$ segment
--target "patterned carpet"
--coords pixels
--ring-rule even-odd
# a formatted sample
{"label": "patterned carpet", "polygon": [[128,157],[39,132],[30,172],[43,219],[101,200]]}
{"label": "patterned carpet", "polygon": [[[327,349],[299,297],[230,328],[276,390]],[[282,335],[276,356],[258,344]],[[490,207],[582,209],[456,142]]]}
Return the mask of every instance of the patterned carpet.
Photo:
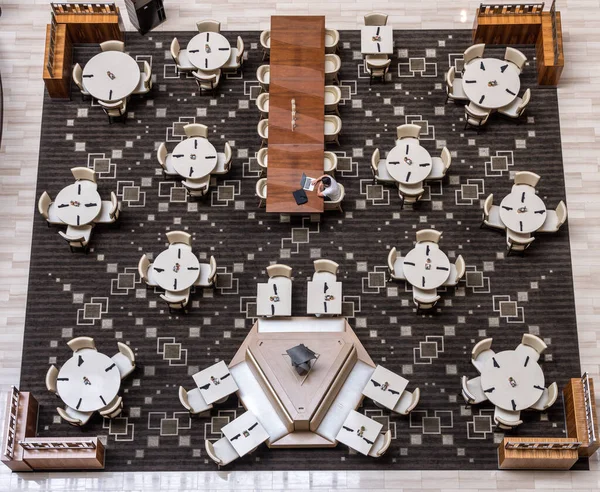
{"label": "patterned carpet", "polygon": [[[443,75],[451,63],[461,67],[461,54],[470,44],[470,31],[396,31],[391,81],[370,86],[361,63],[359,31],[341,32],[343,123],[337,178],[346,188],[344,211],[325,214],[320,223],[305,217],[270,215],[258,208],[254,192],[259,170],[254,156],[259,148],[256,69],[261,63],[258,32],[225,32],[231,42],[240,33],[249,51],[242,76],[225,77],[215,99],[197,93],[193,79],[177,75],[168,51],[171,38],[176,34],[184,48],[194,33],[127,34],[127,48],[137,59],[150,61],[156,78],[151,96],[130,100],[128,122],[109,124],[100,107],[81,101],[76,87],[70,103],[45,98],[37,196],[46,189],[53,198],[72,179],[69,168],[81,165],[96,169],[103,200],[115,189],[124,207],[119,222],[95,227],[90,255],[74,254],[36,212],[34,228],[21,388],[32,391],[41,402],[40,435],[101,435],[107,444],[107,470],[215,470],[204,450],[204,438],[221,438],[220,427],[243,412],[235,397],[213,410],[210,418],[190,418],[178,402],[177,386],[193,387],[192,373],[221,359],[229,361],[254,322],[256,283],[266,279],[265,268],[272,260],[289,264],[294,270],[293,314],[304,315],[306,306],[306,280],[313,274],[312,259],[323,257],[338,261],[344,285],[344,313],[374,361],[410,379],[409,389],[421,388],[421,402],[410,417],[391,415],[367,401],[360,410],[393,430],[392,447],[378,461],[349,451],[344,445],[324,450],[270,450],[264,446],[229,466],[237,470],[347,469],[496,469],[496,445],[504,437],[491,426],[492,404],[466,407],[460,395],[460,375],[477,376],[469,361],[470,348],[480,337],[493,337],[495,350],[515,348],[524,332],[539,334],[550,345],[542,360],[547,385],[580,375],[568,230],[539,237],[524,257],[505,257],[504,235],[479,228],[483,198],[493,191],[497,203],[509,192],[515,170],[531,170],[543,176],[537,188],[549,209],[565,198],[556,89],[536,87],[533,47],[522,47],[530,61],[522,76],[522,89],[532,88],[532,99],[524,125],[493,116],[484,132],[463,131],[463,107],[445,102]],[[61,403],[46,391],[43,379],[49,364],[60,365],[70,357],[66,341],[80,335],[94,336],[98,349],[112,356],[118,340],[130,344],[142,366],[121,386],[126,410],[111,423],[96,416],[82,431],[59,421],[54,407]],[[194,291],[188,316],[169,316],[155,291],[145,289],[137,274],[137,262],[144,252],[155,256],[165,248],[165,231],[179,229],[193,233],[193,249],[203,257],[216,256],[219,276],[216,290]],[[394,144],[396,126],[410,121],[423,125],[422,144],[435,156],[447,145],[454,157],[447,180],[427,188],[425,198],[415,210],[400,210],[396,188],[373,186],[369,164],[372,151],[378,146],[384,155]],[[468,264],[465,280],[444,292],[436,315],[416,316],[410,290],[401,283],[386,283],[386,256],[393,245],[405,254],[411,248],[416,229],[432,227],[444,231],[441,247],[452,260],[461,253]],[[189,203],[179,180],[163,180],[154,150],[165,140],[170,152],[181,139],[183,124],[194,121],[210,125],[210,140],[220,152],[226,140],[233,146],[233,168],[228,176],[215,178],[209,198]],[[561,399],[547,413],[523,412],[524,421],[515,435],[562,436],[566,433]],[[92,45],[77,47],[73,58],[82,65],[99,50]],[[502,57],[503,47],[490,47],[485,56]]]}

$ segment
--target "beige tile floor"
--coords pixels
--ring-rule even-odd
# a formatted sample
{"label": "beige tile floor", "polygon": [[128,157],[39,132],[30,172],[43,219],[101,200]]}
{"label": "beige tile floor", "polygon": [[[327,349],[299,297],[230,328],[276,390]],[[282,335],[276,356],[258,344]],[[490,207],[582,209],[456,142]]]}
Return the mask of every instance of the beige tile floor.
{"label": "beige tile floor", "polygon": [[[0,271],[3,281],[0,285],[0,393],[3,402],[10,384],[18,384],[24,320],[42,106],[43,86],[41,79],[45,26],[50,20],[48,0],[0,0],[3,15],[0,19],[0,68],[3,77],[5,106],[3,143],[0,149]],[[559,89],[563,158],[564,159],[582,370],[600,381],[600,246],[600,171],[600,0],[560,0],[556,3],[563,16],[566,65]],[[12,490],[100,490],[104,491],[173,490],[333,490],[348,489],[391,490],[471,491],[495,489],[527,491],[542,490],[548,491],[573,490],[588,492],[600,490],[600,462],[594,458],[591,472],[483,472],[477,471],[287,472],[139,473],[32,474],[19,476],[0,466],[0,492]],[[327,25],[339,29],[357,29],[366,11],[375,10],[390,13],[390,24],[399,29],[470,28],[478,1],[432,0],[411,1],[269,0],[258,2],[235,0],[165,0],[168,20],[159,30],[193,30],[195,21],[202,18],[219,19],[223,29],[263,29],[268,27],[270,14],[327,15]],[[132,29],[129,21],[124,19],[127,29]],[[124,11],[124,1],[116,1]]]}

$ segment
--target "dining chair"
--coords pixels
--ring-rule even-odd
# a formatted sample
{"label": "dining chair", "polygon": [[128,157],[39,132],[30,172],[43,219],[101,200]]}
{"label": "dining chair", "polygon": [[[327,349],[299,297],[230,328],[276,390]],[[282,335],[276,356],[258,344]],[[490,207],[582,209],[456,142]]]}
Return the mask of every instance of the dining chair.
{"label": "dining chair", "polygon": [[193,65],[189,59],[189,55],[186,49],[181,49],[177,38],[175,37],[172,41],[170,48],[170,52],[173,59],[176,65],[178,72],[192,72],[198,69]]}
{"label": "dining chair", "polygon": [[420,125],[414,124],[404,124],[397,127],[397,140],[412,139],[419,141],[420,135],[422,129]]}
{"label": "dining chair", "polygon": [[375,78],[379,78],[384,84],[386,81],[386,75],[388,74],[391,63],[391,59],[389,59],[387,54],[370,54],[365,56],[364,61],[364,68],[366,73],[370,75],[369,84],[371,85]]}
{"label": "dining chair", "polygon": [[240,457],[237,452],[226,437],[223,437],[213,443],[207,439],[205,441],[205,450],[208,456],[219,466],[225,466]]}
{"label": "dining chair", "polygon": [[143,254],[138,263],[138,273],[142,281],[144,281],[147,287],[155,287],[159,285],[155,278],[155,273],[152,267],[152,265],[146,254]]}
{"label": "dining chair", "polygon": [[374,12],[370,12],[364,16],[364,22],[365,26],[385,26],[387,23],[388,15],[384,13]]}
{"label": "dining chair", "polygon": [[396,248],[397,247],[392,247],[388,255],[388,260],[387,258],[388,265],[388,269],[390,277],[390,281],[393,280],[406,280],[403,270],[403,262],[404,258],[400,256]]}
{"label": "dining chair", "polygon": [[485,44],[476,44],[466,49],[463,55],[463,63],[465,67],[474,60],[482,57],[485,49]]}
{"label": "dining chair", "polygon": [[392,433],[389,428],[385,433],[380,433],[375,441],[368,454],[369,456],[377,458],[381,457],[389,448],[391,444],[392,437]]}
{"label": "dining chair", "polygon": [[292,267],[284,264],[274,264],[267,267],[266,270],[269,278],[284,277],[291,279],[292,275]]}
{"label": "dining chair", "polygon": [[523,333],[521,343],[516,347],[516,352],[523,354],[523,357],[529,357],[533,361],[538,361],[541,354],[547,349],[547,345],[542,339],[535,335],[528,333]]}
{"label": "dining chair", "polygon": [[549,387],[544,389],[541,396],[535,404],[529,408],[542,411],[546,410],[555,403],[558,397],[559,393],[558,385],[554,381]]}
{"label": "dining chair", "polygon": [[335,84],[339,85],[339,79],[338,75],[341,67],[341,59],[338,55],[334,54],[325,54],[325,85],[330,85]]}
{"label": "dining chair", "polygon": [[339,135],[342,129],[342,121],[340,117],[336,115],[324,115],[324,138],[325,144],[331,143],[335,143],[339,146],[340,144],[339,139]]}
{"label": "dining chair", "polygon": [[471,352],[471,362],[480,373],[487,362],[489,360],[495,355],[495,352],[491,349],[493,338],[485,338],[487,339],[480,340],[473,348]]}
{"label": "dining chair", "polygon": [[450,273],[448,279],[442,284],[445,286],[449,286],[453,287],[458,285],[459,281],[463,278],[466,272],[466,264],[461,254],[456,259],[455,263],[450,266]]}
{"label": "dining chair", "polygon": [[266,205],[267,193],[267,178],[262,178],[257,181],[255,189],[256,196],[259,198],[258,208],[261,208]]}
{"label": "dining chair", "polygon": [[374,182],[377,183],[378,182],[384,184],[393,184],[397,181],[390,175],[386,164],[386,160],[380,158],[380,152],[378,147],[373,152],[371,159],[371,169],[373,177]]}
{"label": "dining chair", "polygon": [[242,68],[244,61],[244,57],[245,47],[243,39],[238,35],[236,43],[236,47],[231,48],[231,51],[229,59],[223,67],[221,67],[222,71],[226,73],[236,73]]}
{"label": "dining chair", "polygon": [[82,412],[67,406],[64,408],[58,407],[56,409],[61,419],[65,421],[74,426],[82,426],[87,424],[94,412]]}
{"label": "dining chair", "polygon": [[509,105],[502,107],[498,109],[498,113],[511,119],[516,120],[519,124],[522,120],[521,116],[522,117],[530,101],[531,97],[531,89],[528,88],[525,92],[522,97],[516,97]]}
{"label": "dining chair", "polygon": [[102,52],[111,51],[117,51],[124,52],[125,48],[125,43],[121,41],[115,40],[111,40],[100,43],[100,47],[102,51]]}
{"label": "dining chair", "polygon": [[97,351],[95,344],[94,339],[91,337],[82,336],[74,338],[67,342],[67,344],[71,350],[75,353],[82,353],[86,351]]}
{"label": "dining chair", "polygon": [[196,22],[197,29],[199,33],[207,32],[211,32],[220,33],[221,25],[219,21],[213,20],[204,20]]}
{"label": "dining chair", "polygon": [[436,156],[432,157],[432,169],[430,173],[427,177],[428,180],[439,180],[445,177],[450,166],[452,161],[451,153],[447,147],[443,147],[440,158]]}
{"label": "dining chair", "polygon": [[259,111],[260,115],[260,119],[268,118],[269,114],[269,92],[261,92],[256,99],[256,106]]}
{"label": "dining chair", "polygon": [[183,386],[179,386],[179,400],[183,407],[192,415],[196,415],[207,414],[214,405],[206,403],[206,402],[199,388],[195,388],[189,391],[186,390]]}
{"label": "dining chair", "polygon": [[98,103],[103,110],[107,116],[110,124],[112,124],[114,120],[120,120],[125,124],[127,120],[127,98],[125,98],[115,102],[109,102],[98,100]]}
{"label": "dining chair", "polygon": [[323,202],[324,206],[324,211],[338,211],[343,213],[342,204],[345,197],[345,187],[338,182],[338,185],[340,189],[340,195],[337,200],[325,201]]}
{"label": "dining chair", "polygon": [[104,223],[108,224],[113,223],[119,218],[120,212],[120,203],[114,191],[111,191],[111,201],[101,201],[101,210],[99,216],[93,222],[100,223]]}
{"label": "dining chair", "polygon": [[400,399],[392,411],[403,415],[408,415],[417,405],[420,399],[420,389],[416,387],[412,394],[409,390],[404,390],[400,397]]}
{"label": "dining chair", "polygon": [[153,85],[152,78],[152,72],[150,64],[145,60],[143,60],[143,70],[140,71],[140,76],[137,88],[133,92],[134,95],[143,95],[149,93],[151,90]]}
{"label": "dining chair", "polygon": [[218,175],[224,175],[228,173],[231,169],[232,157],[232,151],[231,146],[229,142],[225,142],[224,147],[224,152],[217,152],[217,164],[215,168],[211,174]]}
{"label": "dining chair", "polygon": [[126,344],[121,342],[117,342],[118,352],[114,355],[111,358],[117,366],[119,370],[121,379],[124,379],[134,371],[136,366],[136,360],[135,355],[132,349]]}
{"label": "dining chair", "polygon": [[201,93],[210,92],[214,98],[216,96],[216,90],[220,84],[221,78],[221,69],[211,70],[198,70],[191,72]]}
{"label": "dining chair", "polygon": [[511,47],[507,47],[504,56],[504,60],[508,61],[511,68],[516,70],[519,74],[523,72],[525,64],[526,64],[527,58],[522,52],[516,49]]}
{"label": "dining chair", "polygon": [[77,250],[82,250],[86,255],[89,251],[89,244],[93,227],[92,225],[76,226],[68,225],[66,233],[62,231],[58,231],[58,233],[69,245],[71,253],[73,253]]}
{"label": "dining chair", "polygon": [[478,135],[480,133],[480,129],[485,126],[489,118],[491,111],[483,108],[479,106],[472,102],[464,107],[465,117],[465,124],[464,129],[471,128],[476,129]]}
{"label": "dining chair", "polygon": [[485,226],[492,229],[500,230],[504,231],[506,227],[502,221],[500,215],[500,207],[496,205],[493,205],[493,201],[494,195],[490,194],[484,202],[482,222],[480,228]]}
{"label": "dining chair", "polygon": [[437,294],[437,289],[423,289],[413,286],[413,301],[416,307],[416,314],[419,315],[422,311],[426,311],[433,310],[441,297]]}
{"label": "dining chair", "polygon": [[546,211],[546,218],[541,228],[536,231],[537,234],[539,232],[544,233],[553,233],[557,232],[566,221],[567,217],[567,211],[565,203],[561,199],[555,211],[550,209]]}
{"label": "dining chair", "polygon": [[157,153],[157,159],[162,169],[163,177],[166,178],[167,176],[172,177],[179,176],[179,173],[175,170],[172,157],[172,154],[168,153],[166,145],[164,142],[161,142],[158,148]]}
{"label": "dining chair", "polygon": [[339,268],[339,264],[331,260],[325,259],[319,259],[313,261],[314,268],[313,281],[317,279],[323,279],[324,281],[328,281],[335,282],[337,278],[337,273]]}
{"label": "dining chair", "polygon": [[339,32],[337,30],[329,28],[325,28],[325,53],[330,54],[338,52],[338,46],[340,38]]}
{"label": "dining chair", "polygon": [[48,370],[46,374],[45,381],[46,386],[48,391],[58,396],[57,379],[59,372],[55,365],[51,365]]}
{"label": "dining chair", "polygon": [[262,65],[258,67],[256,74],[257,75],[257,79],[260,85],[263,92],[269,92],[270,78],[270,65],[266,64],[267,65]]}
{"label": "dining chair", "polygon": [[338,158],[336,153],[328,151],[324,151],[324,167],[323,172],[328,175],[335,176],[335,172],[337,168],[338,162]]}
{"label": "dining chair", "polygon": [[208,128],[206,125],[195,123],[191,124],[186,124],[183,128],[187,138],[208,138]]}
{"label": "dining chair", "polygon": [[520,411],[512,411],[506,410],[500,407],[496,406],[494,413],[494,420],[498,428],[506,430],[510,430],[518,426],[524,422],[520,418]]}
{"label": "dining chair", "polygon": [[342,94],[341,90],[338,86],[332,85],[326,85],[325,88],[324,102],[325,106],[325,113],[333,113],[339,116],[339,104],[342,98]]}
{"label": "dining chair", "polygon": [[111,419],[118,417],[122,412],[123,406],[123,402],[122,397],[117,395],[112,402],[105,407],[99,410],[100,415],[106,418]]}
{"label": "dining chair", "polygon": [[465,102],[469,100],[464,91],[463,83],[462,79],[456,79],[456,69],[454,65],[449,68],[449,69],[445,76],[446,90],[446,104],[449,100]]}
{"label": "dining chair", "polygon": [[77,86],[79,88],[82,100],[83,102],[86,96],[91,98],[91,94],[87,91],[85,89],[83,85],[82,68],[79,63],[76,63],[73,68],[72,74],[72,78],[74,82]]}
{"label": "dining chair", "polygon": [[257,130],[258,134],[261,139],[261,148],[267,145],[268,145],[268,128],[269,122],[268,118],[259,121],[257,125]]}
{"label": "dining chair", "polygon": [[166,236],[170,246],[184,247],[190,251],[192,247],[192,235],[184,231],[170,231],[166,233]]}
{"label": "dining chair", "polygon": [[506,231],[507,257],[514,251],[520,252],[523,255],[525,252],[531,245],[535,239],[535,237],[528,233],[519,233],[507,228]]}
{"label": "dining chair", "polygon": [[262,177],[267,170],[268,168],[268,147],[263,147],[257,152],[256,157],[257,162],[260,168],[260,174]]}
{"label": "dining chair", "polygon": [[43,216],[47,223],[48,227],[52,224],[53,225],[59,225],[64,223],[58,216],[57,212],[58,210],[56,204],[52,200],[49,194],[45,190],[40,197],[38,201],[38,212]]}
{"label": "dining chair", "polygon": [[215,257],[211,256],[208,263],[200,263],[200,267],[199,276],[194,285],[200,287],[206,288],[210,287],[214,287],[216,282],[217,276],[217,265]]}
{"label": "dining chair", "polygon": [[433,229],[423,229],[416,232],[416,241],[417,245],[429,245],[436,248],[439,248],[439,241],[441,240],[443,232]]}
{"label": "dining chair", "polygon": [[269,59],[270,55],[270,30],[268,29],[263,31],[262,31],[260,35],[260,44],[263,52],[262,56],[262,60]]}
{"label": "dining chair", "polygon": [[413,184],[406,184],[397,182],[398,191],[401,202],[400,210],[403,210],[406,204],[410,205],[414,208],[415,204],[421,199],[425,191],[423,187],[423,183],[421,182]]}
{"label": "dining chair", "polygon": [[470,405],[475,404],[482,403],[488,399],[483,390],[481,383],[481,376],[469,380],[467,376],[463,375],[461,381],[462,395],[466,403]]}
{"label": "dining chair", "polygon": [[210,190],[211,174],[198,179],[191,179],[189,178],[182,180],[181,184],[186,190],[188,197],[192,199],[201,198],[207,196]]}
{"label": "dining chair", "polygon": [[528,171],[520,171],[515,173],[514,178],[514,186],[526,185],[530,187],[529,191],[534,191],[538,183],[541,178],[541,176],[535,173]]}
{"label": "dining chair", "polygon": [[88,181],[92,183],[97,183],[96,176],[96,172],[92,169],[85,167],[75,167],[71,169],[72,174],[76,181]]}
{"label": "dining chair", "polygon": [[165,291],[165,293],[160,295],[160,298],[167,304],[170,314],[173,314],[173,312],[182,312],[187,315],[187,307],[189,300],[190,288],[182,291],[175,292],[169,291]]}

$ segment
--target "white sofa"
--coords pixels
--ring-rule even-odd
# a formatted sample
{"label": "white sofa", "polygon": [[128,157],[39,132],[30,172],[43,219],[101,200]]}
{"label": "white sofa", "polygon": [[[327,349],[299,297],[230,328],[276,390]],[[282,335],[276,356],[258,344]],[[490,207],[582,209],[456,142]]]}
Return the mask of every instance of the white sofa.
{"label": "white sofa", "polygon": [[332,404],[319,425],[315,432],[325,438],[336,443],[336,437],[351,410],[356,409],[362,397],[362,390],[368,382],[375,368],[359,360],[355,364]]}
{"label": "white sofa", "polygon": [[251,411],[257,418],[260,423],[271,437],[266,441],[270,444],[278,440],[293,431],[291,423],[287,426],[275,409],[246,362],[242,362],[230,368],[230,371],[239,389],[237,393],[247,410]]}

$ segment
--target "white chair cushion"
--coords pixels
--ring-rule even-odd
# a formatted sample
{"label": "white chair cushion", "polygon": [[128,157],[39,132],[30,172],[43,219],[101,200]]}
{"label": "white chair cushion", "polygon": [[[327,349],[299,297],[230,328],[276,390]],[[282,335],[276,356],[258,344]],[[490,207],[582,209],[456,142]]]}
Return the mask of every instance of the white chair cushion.
{"label": "white chair cushion", "polygon": [[200,263],[200,268],[198,280],[196,281],[194,285],[202,287],[210,287],[209,280],[209,276],[211,271],[210,264],[206,263]]}
{"label": "white chair cushion", "polygon": [[516,118],[518,117],[517,110],[522,101],[522,99],[518,97],[517,97],[508,105],[498,109],[498,112],[502,114],[511,117]]}
{"label": "white chair cushion", "polygon": [[467,389],[469,392],[475,399],[474,403],[480,403],[488,399],[483,390],[481,383],[481,376],[474,378],[467,381]]}
{"label": "white chair cushion", "polygon": [[488,219],[486,224],[492,227],[496,227],[501,229],[505,229],[505,226],[500,217],[500,207],[496,205],[493,205],[490,210]]}
{"label": "white chair cushion", "polygon": [[525,357],[529,356],[531,361],[538,361],[540,356],[540,355],[533,347],[521,343],[516,347],[515,351],[524,355],[522,356]]}
{"label": "white chair cushion", "polygon": [[453,83],[452,89],[450,94],[451,98],[456,99],[468,100],[468,98],[465,93],[464,90],[463,84],[461,79],[455,79]]}
{"label": "white chair cushion", "polygon": [[231,53],[229,58],[226,64],[220,68],[227,70],[228,69],[236,69],[240,67],[240,63],[239,65],[237,62],[238,51],[237,48],[231,48]]}
{"label": "white chair cushion", "polygon": [[445,165],[440,157],[432,157],[432,169],[427,179],[442,179],[445,175]]}
{"label": "white chair cushion", "polygon": [[190,62],[189,57],[187,50],[185,50],[181,49],[179,53],[178,60],[178,66],[183,69],[191,69],[195,70],[197,68]]}
{"label": "white chair cushion", "polygon": [[483,367],[488,360],[492,358],[495,354],[494,350],[489,349],[485,350],[478,355],[476,359],[471,359],[472,363],[477,369],[481,374],[481,372]]}
{"label": "white chair cushion", "polygon": [[356,409],[362,398],[362,390],[368,382],[375,369],[361,361],[357,361],[323,419],[315,432],[325,438],[332,442],[336,442],[336,437],[346,419],[351,411]]}
{"label": "white chair cushion", "polygon": [[71,417],[71,418],[81,420],[82,424],[80,425],[86,424],[89,420],[93,414],[95,412],[85,412],[79,411],[71,407],[67,406],[65,408],[66,413]]}
{"label": "white chair cushion", "polygon": [[147,271],[147,277],[148,279],[147,284],[151,286],[157,286],[159,285],[155,277],[156,273],[154,270],[152,265],[151,264]]}
{"label": "white chair cushion", "polygon": [[226,174],[228,170],[227,168],[226,170],[226,157],[224,153],[219,152],[218,154],[217,152],[217,163],[216,167],[212,172],[212,174]]}
{"label": "white chair cushion", "polygon": [[386,159],[381,159],[379,162],[377,170],[376,179],[379,181],[386,182],[390,182],[392,183],[396,181],[389,173],[386,163]]}
{"label": "white chair cushion", "polygon": [[330,272],[322,271],[320,272],[315,272],[313,275],[313,281],[320,280],[318,281],[331,282],[335,282],[337,279],[336,275]]}
{"label": "white chair cushion", "polygon": [[46,220],[52,224],[61,224],[65,223],[58,217],[57,211],[57,207],[55,203],[51,203],[49,207],[47,212],[48,214],[48,219]]}
{"label": "white chair cushion", "polygon": [[288,429],[285,424],[281,419],[260,385],[252,373],[245,361],[230,368],[230,371],[239,389],[238,392],[239,399],[244,402],[246,409],[254,414],[259,422],[270,436],[267,442],[270,444],[290,433],[292,429]]}
{"label": "white chair cushion", "polygon": [[173,175],[179,175],[177,171],[176,171],[174,167],[173,162],[172,154],[168,153],[165,162],[165,170],[166,174]]}
{"label": "white chair cushion", "polygon": [[378,457],[377,453],[380,450],[383,445],[385,441],[385,434],[380,433],[377,438],[368,454],[369,456],[374,457]]}
{"label": "white chair cushion", "polygon": [[99,223],[113,223],[116,219],[110,218],[110,213],[112,209],[112,202],[104,200],[105,201],[101,201],[101,210],[99,216],[93,221]]}
{"label": "white chair cushion", "polygon": [[202,413],[210,410],[213,406],[212,404],[208,404],[203,397],[199,388],[191,389],[187,394],[188,398],[188,402],[191,407],[192,411],[191,413],[196,414]]}
{"label": "white chair cushion", "polygon": [[546,218],[541,228],[536,232],[556,232],[559,228],[559,219],[556,211],[552,210],[547,210],[546,214]]}
{"label": "white chair cushion", "polygon": [[394,263],[394,276],[397,278],[401,279],[405,279],[405,276],[403,270],[403,262],[404,258],[402,257],[398,257]]}
{"label": "white chair cushion", "polygon": [[239,457],[238,453],[235,450],[227,438],[224,437],[213,443],[213,448],[216,455],[220,458],[222,466],[226,465],[230,463]]}
{"label": "white chair cushion", "polygon": [[125,355],[119,352],[111,357],[111,358],[118,368],[122,379],[129,375],[134,371],[135,367],[131,362]]}

